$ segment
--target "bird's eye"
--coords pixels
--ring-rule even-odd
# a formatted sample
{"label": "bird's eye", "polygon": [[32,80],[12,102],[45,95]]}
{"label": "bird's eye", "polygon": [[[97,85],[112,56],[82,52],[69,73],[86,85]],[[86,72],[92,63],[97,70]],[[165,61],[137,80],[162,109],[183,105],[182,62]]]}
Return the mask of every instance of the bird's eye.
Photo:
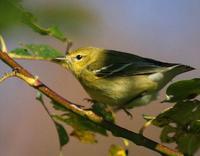
{"label": "bird's eye", "polygon": [[82,56],[81,55],[77,55],[76,58],[77,60],[81,60],[82,58]]}

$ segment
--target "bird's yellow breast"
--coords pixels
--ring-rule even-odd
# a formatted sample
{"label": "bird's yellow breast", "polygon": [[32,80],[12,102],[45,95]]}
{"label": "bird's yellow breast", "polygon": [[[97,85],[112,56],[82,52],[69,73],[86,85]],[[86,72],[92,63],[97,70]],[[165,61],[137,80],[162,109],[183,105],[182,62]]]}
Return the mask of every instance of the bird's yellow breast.
{"label": "bird's yellow breast", "polygon": [[147,76],[138,75],[140,76],[117,77],[111,78],[103,78],[93,77],[91,74],[91,78],[87,73],[87,78],[85,77],[80,81],[82,85],[87,92],[91,97],[92,99],[96,100],[96,101],[107,105],[116,106],[125,104],[125,103],[139,94],[143,92],[149,92],[155,90],[157,86],[155,82],[151,81]]}

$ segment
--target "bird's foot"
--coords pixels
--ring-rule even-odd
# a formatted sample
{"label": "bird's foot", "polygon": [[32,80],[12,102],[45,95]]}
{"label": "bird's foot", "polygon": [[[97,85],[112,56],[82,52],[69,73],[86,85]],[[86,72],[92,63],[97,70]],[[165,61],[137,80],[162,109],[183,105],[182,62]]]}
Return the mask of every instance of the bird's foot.
{"label": "bird's foot", "polygon": [[133,117],[133,115],[125,108],[123,108],[123,111],[127,114],[130,119],[134,118]]}
{"label": "bird's foot", "polygon": [[78,104],[72,103],[72,104],[81,109],[85,107],[83,106]]}
{"label": "bird's foot", "polygon": [[96,101],[92,99],[88,98],[84,98],[83,101],[85,101],[91,104],[97,103],[96,102]]}

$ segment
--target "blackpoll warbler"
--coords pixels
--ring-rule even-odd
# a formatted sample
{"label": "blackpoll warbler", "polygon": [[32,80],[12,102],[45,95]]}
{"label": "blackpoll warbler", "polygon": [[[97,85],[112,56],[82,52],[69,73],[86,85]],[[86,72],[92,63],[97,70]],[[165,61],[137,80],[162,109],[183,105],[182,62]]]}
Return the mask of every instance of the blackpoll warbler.
{"label": "blackpoll warbler", "polygon": [[93,100],[97,103],[99,103],[111,108],[112,110],[127,109],[146,104],[155,99],[157,95],[159,90],[161,89],[171,80],[177,75],[195,69],[191,67],[186,65],[162,62],[147,58],[146,58],[131,54],[112,50],[107,50],[99,48],[89,47],[81,48],[74,51],[70,52],[63,58],[57,58],[53,60],[60,64],[64,67],[71,71],[80,82],[83,87]]}

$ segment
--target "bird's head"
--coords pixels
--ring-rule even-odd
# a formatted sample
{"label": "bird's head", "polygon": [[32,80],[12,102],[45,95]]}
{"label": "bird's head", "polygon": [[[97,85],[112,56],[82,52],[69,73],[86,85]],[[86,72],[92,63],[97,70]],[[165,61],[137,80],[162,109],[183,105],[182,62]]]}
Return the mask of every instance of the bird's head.
{"label": "bird's head", "polygon": [[80,74],[82,70],[83,70],[98,57],[98,55],[103,49],[91,47],[87,47],[85,48],[80,48],[74,51],[69,52],[66,56],[62,57],[60,57],[53,59],[53,62],[55,62],[62,65],[65,69],[66,68],[76,75]]}

